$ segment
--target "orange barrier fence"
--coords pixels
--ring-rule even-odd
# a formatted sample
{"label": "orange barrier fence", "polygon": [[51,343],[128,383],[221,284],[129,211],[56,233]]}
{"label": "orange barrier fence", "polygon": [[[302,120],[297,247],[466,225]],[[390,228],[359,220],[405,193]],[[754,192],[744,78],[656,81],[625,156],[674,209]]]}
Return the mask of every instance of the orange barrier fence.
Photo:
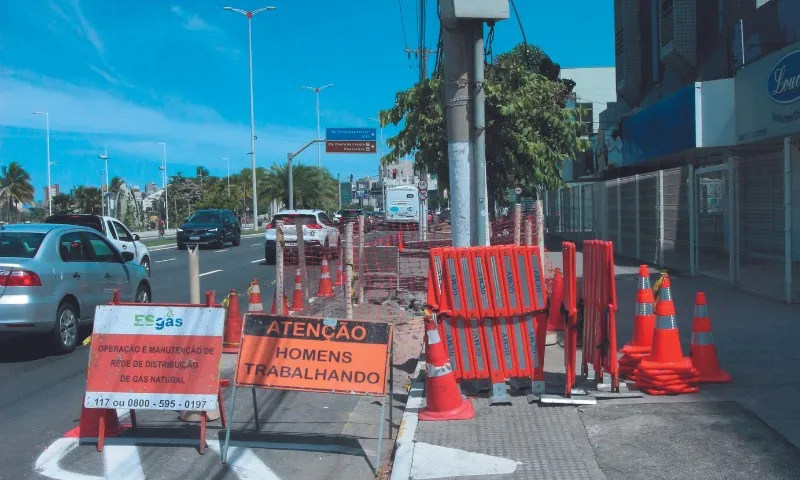
{"label": "orange barrier fence", "polygon": [[437,314],[439,335],[444,339],[451,365],[457,380],[491,379],[493,387],[490,403],[504,403],[508,400],[505,388],[505,378],[530,378],[533,393],[544,393],[544,347],[547,317],[547,292],[544,286],[542,255],[538,247],[495,246],[497,247],[435,248],[430,252],[428,283],[428,306]]}
{"label": "orange barrier fence", "polygon": [[578,335],[577,288],[576,244],[570,242],[562,242],[562,252],[564,283],[561,310],[564,317],[565,330],[564,335],[564,360],[566,381],[565,386],[565,397],[570,398],[576,379],[576,358]]}
{"label": "orange barrier fence", "polygon": [[596,381],[602,382],[604,370],[611,376],[611,387],[614,392],[619,392],[619,381],[616,339],[616,316],[617,306],[614,270],[613,247],[612,242],[596,240],[583,241],[583,288],[584,320],[582,360],[582,376],[588,377],[588,364],[593,364]]}

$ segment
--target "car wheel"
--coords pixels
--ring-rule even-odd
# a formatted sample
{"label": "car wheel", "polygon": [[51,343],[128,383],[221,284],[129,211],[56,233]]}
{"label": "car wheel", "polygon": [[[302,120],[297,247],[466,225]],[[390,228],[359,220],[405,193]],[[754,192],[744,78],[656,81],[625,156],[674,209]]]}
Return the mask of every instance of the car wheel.
{"label": "car wheel", "polygon": [[225,244],[225,240],[224,233],[223,236],[222,234],[214,245],[217,249],[221,249],[224,248]]}
{"label": "car wheel", "polygon": [[135,299],[135,303],[152,303],[152,298],[150,289],[146,284],[141,283],[138,287],[136,292]]}
{"label": "car wheel", "polygon": [[276,263],[276,248],[267,246],[265,248],[265,261],[267,265],[275,265]]}
{"label": "car wheel", "polygon": [[56,314],[55,324],[51,334],[53,346],[58,353],[65,354],[72,352],[76,348],[78,341],[78,321],[79,317],[77,308],[71,301],[63,301],[59,307]]}
{"label": "car wheel", "polygon": [[241,242],[241,233],[240,233],[233,239],[232,244],[234,246],[239,246]]}
{"label": "car wheel", "polygon": [[151,265],[149,257],[144,257],[141,262],[141,266],[147,270],[148,276],[149,278],[151,274]]}

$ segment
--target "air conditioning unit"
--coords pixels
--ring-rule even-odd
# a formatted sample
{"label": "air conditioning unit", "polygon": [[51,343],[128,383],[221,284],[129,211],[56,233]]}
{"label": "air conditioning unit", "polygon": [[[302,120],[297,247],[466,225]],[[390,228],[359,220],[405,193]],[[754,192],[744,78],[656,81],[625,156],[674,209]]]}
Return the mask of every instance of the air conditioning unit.
{"label": "air conditioning unit", "polygon": [[444,0],[441,2],[440,15],[445,20],[475,20],[496,21],[508,19],[510,14],[509,7],[509,0]]}

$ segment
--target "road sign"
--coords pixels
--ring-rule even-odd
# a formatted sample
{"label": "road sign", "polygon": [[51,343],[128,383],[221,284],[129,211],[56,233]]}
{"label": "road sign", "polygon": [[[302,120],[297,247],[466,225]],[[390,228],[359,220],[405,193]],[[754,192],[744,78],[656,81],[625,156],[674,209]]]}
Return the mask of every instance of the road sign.
{"label": "road sign", "polygon": [[425,200],[427,200],[428,196],[428,191],[426,190],[420,190],[419,193],[419,198],[424,201]]}
{"label": "road sign", "polygon": [[515,190],[514,190],[517,195],[520,195],[522,192],[522,188],[520,187],[516,187]]}
{"label": "road sign", "polygon": [[377,138],[376,133],[376,128],[326,128],[326,141],[370,141],[375,142]]}
{"label": "road sign", "polygon": [[91,345],[84,407],[89,408],[118,408],[152,410],[179,410],[212,411],[218,409],[219,372],[222,350],[222,340],[225,310],[221,308],[176,306],[169,307],[102,305],[96,309]]}
{"label": "road sign", "polygon": [[425,190],[427,190],[428,186],[428,182],[424,180],[420,180],[418,183],[418,188],[420,191]]}
{"label": "road sign", "polygon": [[373,395],[382,396],[386,391],[386,376],[392,330],[390,324],[385,323],[324,318],[268,316],[264,314],[247,314],[244,319],[244,326],[235,381],[235,385],[288,390],[300,390],[329,393]]}
{"label": "road sign", "polygon": [[348,140],[344,141],[330,141],[326,141],[326,153],[359,153],[374,154],[377,150],[376,141],[352,141]]}

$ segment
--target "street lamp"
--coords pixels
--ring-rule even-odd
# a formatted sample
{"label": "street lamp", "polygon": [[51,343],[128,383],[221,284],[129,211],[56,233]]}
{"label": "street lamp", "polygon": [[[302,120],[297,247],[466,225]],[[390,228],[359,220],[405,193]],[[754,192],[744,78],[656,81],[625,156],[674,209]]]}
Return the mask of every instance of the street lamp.
{"label": "street lamp", "polygon": [[229,197],[230,195],[230,159],[226,157],[222,157],[222,161],[223,160],[227,161],[227,191]]}
{"label": "street lamp", "polygon": [[384,193],[382,200],[383,200],[383,207],[385,210],[385,191],[383,173],[382,163],[383,153],[383,128],[379,119],[374,118],[370,116],[370,120],[377,122],[379,125],[379,181]]}
{"label": "street lamp", "polygon": [[167,181],[168,177],[167,170],[167,165],[166,142],[156,142],[163,147],[163,166],[159,166],[159,168],[162,172],[162,183],[165,193],[165,219],[166,229],[169,229],[168,197],[168,186]]}
{"label": "street lamp", "polygon": [[32,113],[35,115],[44,115],[46,120],[46,145],[47,167],[47,186],[46,191],[48,207],[48,214],[52,216],[51,174],[51,168],[52,163],[50,157],[50,144],[49,121],[49,116],[48,112],[43,112],[37,111]]}
{"label": "street lamp", "polygon": [[[104,154],[98,154],[98,158],[105,162],[105,174],[106,194],[110,193],[109,182],[108,161],[110,157],[107,153],[107,149],[104,144]],[[110,217],[110,203],[108,207],[108,213]],[[104,207],[101,201],[101,211]]]}
{"label": "street lamp", "polygon": [[[316,107],[317,129],[317,138],[319,139],[321,135],[320,126],[320,106],[319,95],[321,91],[327,88],[334,86],[334,84],[329,84],[319,87],[300,86],[303,89],[313,91],[316,95]],[[318,167],[322,166],[321,165],[321,143],[318,143]]]}
{"label": "street lamp", "polygon": [[275,6],[269,6],[252,11],[248,11],[225,6],[224,10],[232,11],[246,16],[248,21],[248,38],[249,60],[249,75],[250,97],[250,118],[251,140],[251,152],[252,156],[251,160],[253,199],[253,211],[254,227],[257,231],[258,225],[258,216],[256,174],[255,134],[254,119],[253,81],[252,43],[252,17],[259,13],[270,10],[275,10]]}

